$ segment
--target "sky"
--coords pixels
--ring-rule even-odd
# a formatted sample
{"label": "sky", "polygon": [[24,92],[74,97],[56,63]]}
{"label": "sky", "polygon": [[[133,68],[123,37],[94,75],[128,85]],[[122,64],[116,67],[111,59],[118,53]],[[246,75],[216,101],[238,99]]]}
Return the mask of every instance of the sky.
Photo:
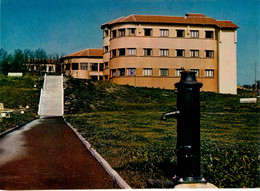
{"label": "sky", "polygon": [[183,16],[187,13],[202,13],[217,20],[229,20],[239,26],[238,32],[237,53],[237,65],[238,85],[249,84],[253,84],[255,79],[255,62],[257,67],[257,78],[259,81],[260,67],[259,45],[260,27],[260,0],[0,0],[1,19],[0,36],[0,47],[11,53],[16,49],[28,49],[35,50],[39,48],[43,49],[49,54],[56,53],[64,55],[69,54],[87,48],[103,48],[101,25],[107,22],[123,16],[127,16],[132,14],[155,15]]}

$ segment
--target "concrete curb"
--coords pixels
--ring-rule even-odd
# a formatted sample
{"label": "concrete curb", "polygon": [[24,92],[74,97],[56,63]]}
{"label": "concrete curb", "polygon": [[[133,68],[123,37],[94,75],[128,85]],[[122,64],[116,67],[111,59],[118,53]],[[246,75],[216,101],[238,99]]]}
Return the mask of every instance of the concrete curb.
{"label": "concrete curb", "polygon": [[66,123],[73,131],[86,147],[96,159],[102,166],[106,171],[117,183],[120,187],[120,188],[125,189],[132,189],[122,178],[108,163],[91,145],[88,141],[86,141],[84,137],[81,136],[78,132],[70,123],[66,121],[64,117],[63,118]]}
{"label": "concrete curb", "polygon": [[39,118],[40,117],[35,117],[34,119],[28,122],[24,123],[20,125],[18,125],[0,134],[0,138],[1,138],[10,133],[18,129],[31,122]]}

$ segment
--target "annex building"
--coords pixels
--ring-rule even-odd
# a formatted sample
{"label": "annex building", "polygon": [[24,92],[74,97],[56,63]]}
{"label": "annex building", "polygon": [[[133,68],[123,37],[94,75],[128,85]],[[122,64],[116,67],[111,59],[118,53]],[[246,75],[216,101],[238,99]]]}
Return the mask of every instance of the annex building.
{"label": "annex building", "polygon": [[[104,24],[100,27],[103,31],[103,49],[101,57],[102,61],[95,61],[99,64],[99,70],[98,79],[101,80],[101,75],[103,80],[125,85],[171,89],[175,89],[174,84],[179,82],[181,71],[187,70],[196,72],[197,80],[203,83],[202,91],[207,91],[236,94],[237,84],[237,68],[236,53],[237,31],[238,26],[229,21],[219,21],[201,14],[193,14],[187,13],[184,17],[170,16],[132,15],[126,17],[122,17]],[[70,68],[66,66],[65,70],[67,74],[72,74],[73,77],[77,77],[89,79],[91,75],[85,75],[81,74],[83,69],[78,61],[72,59],[74,55],[79,53],[75,53],[66,57],[72,58]],[[101,64],[104,69],[100,69]]]}

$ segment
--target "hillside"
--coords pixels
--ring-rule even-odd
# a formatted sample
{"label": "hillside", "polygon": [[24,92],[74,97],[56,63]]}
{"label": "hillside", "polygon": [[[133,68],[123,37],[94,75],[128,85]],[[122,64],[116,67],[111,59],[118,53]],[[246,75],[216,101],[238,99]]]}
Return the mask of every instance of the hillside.
{"label": "hillside", "polygon": [[[132,188],[145,188],[147,179],[153,178],[168,179],[174,175],[176,167],[176,156],[174,152],[176,145],[176,119],[171,119],[167,121],[162,121],[161,117],[163,113],[175,110],[176,106],[176,96],[173,90],[169,90],[142,88],[126,86],[103,82],[93,82],[86,80],[80,80],[68,78],[66,82],[65,97],[65,118],[80,132],[126,181]],[[259,104],[239,104],[239,97],[255,96],[255,93],[243,91],[236,96],[232,95],[224,95],[206,92],[201,93],[201,151],[202,157],[201,162],[202,170],[202,174],[205,179],[219,187],[232,188],[250,187],[251,188],[259,186],[258,152],[259,138]]]}

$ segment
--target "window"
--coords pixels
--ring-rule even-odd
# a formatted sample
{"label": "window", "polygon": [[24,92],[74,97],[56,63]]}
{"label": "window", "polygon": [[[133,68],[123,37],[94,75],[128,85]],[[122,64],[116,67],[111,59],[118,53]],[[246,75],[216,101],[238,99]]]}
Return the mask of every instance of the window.
{"label": "window", "polygon": [[197,30],[191,30],[190,33],[191,38],[199,38],[199,31]]}
{"label": "window", "polygon": [[116,49],[115,49],[111,51],[111,58],[117,57],[116,56]]}
{"label": "window", "polygon": [[183,70],[185,69],[176,69],[175,72],[175,76],[181,76],[181,72],[185,71]]}
{"label": "window", "polygon": [[114,29],[112,32],[112,38],[115,38],[117,33],[116,29],[115,31]]}
{"label": "window", "polygon": [[127,55],[136,55],[136,48],[128,48],[127,51]]}
{"label": "window", "polygon": [[108,69],[108,62],[103,63],[105,64],[105,69]]}
{"label": "window", "polygon": [[101,74],[99,77],[99,81],[103,81],[103,76]]}
{"label": "window", "polygon": [[127,75],[131,76],[132,75],[136,75],[136,68],[127,68]]}
{"label": "window", "polygon": [[72,63],[72,70],[78,70],[79,68],[79,64],[77,63]]}
{"label": "window", "polygon": [[125,54],[125,49],[118,49],[119,56],[124,56]]}
{"label": "window", "polygon": [[212,50],[206,50],[205,53],[206,53],[206,57],[209,58],[213,58],[214,56],[214,51]]}
{"label": "window", "polygon": [[185,35],[184,36],[185,33],[184,32],[186,31],[182,30],[176,30],[177,34],[177,37],[184,37]]}
{"label": "window", "polygon": [[112,69],[114,70],[111,70],[111,75],[112,77],[116,77],[116,69]]}
{"label": "window", "polygon": [[152,36],[152,29],[144,29],[144,36]]}
{"label": "window", "polygon": [[120,68],[122,69],[118,69],[118,76],[125,76],[125,68]]}
{"label": "window", "polygon": [[190,50],[190,57],[199,57],[199,50]]}
{"label": "window", "polygon": [[104,69],[104,64],[103,63],[99,63],[99,71],[103,71]]}
{"label": "window", "polygon": [[199,69],[192,69],[189,71],[194,72],[195,72],[195,76],[198,77],[199,75]]}
{"label": "window", "polygon": [[205,76],[208,77],[214,77],[214,70],[205,70]]}
{"label": "window", "polygon": [[169,50],[167,49],[161,49],[159,50],[160,52],[159,51],[160,56],[168,56],[169,52]]}
{"label": "window", "polygon": [[98,81],[98,76],[94,75],[89,77],[91,78],[90,79],[93,81]]}
{"label": "window", "polygon": [[160,36],[163,37],[168,37],[169,35],[169,30],[167,29],[160,29]]}
{"label": "window", "polygon": [[184,57],[184,50],[180,49],[177,49],[176,52],[176,56],[180,57]]}
{"label": "window", "polygon": [[144,51],[144,55],[147,56],[151,56],[152,54],[152,49],[145,48],[143,49]]}
{"label": "window", "polygon": [[65,66],[65,70],[70,70],[70,64],[66,64]]}
{"label": "window", "polygon": [[80,69],[83,70],[88,70],[88,63],[81,63],[80,65]]}
{"label": "window", "polygon": [[213,31],[205,31],[205,38],[213,38]]}
{"label": "window", "polygon": [[119,29],[118,32],[118,36],[125,36],[125,29]]}
{"label": "window", "polygon": [[104,53],[108,52],[108,46],[104,46]]}
{"label": "window", "polygon": [[151,76],[152,74],[152,68],[144,68],[143,71],[143,75],[146,76]]}
{"label": "window", "polygon": [[108,81],[108,75],[103,76],[105,77],[105,81]]}
{"label": "window", "polygon": [[107,37],[108,35],[109,30],[108,32],[108,30],[104,30],[104,37]]}
{"label": "window", "polygon": [[168,69],[160,69],[159,71],[159,75],[162,76],[168,76],[169,74],[169,73]]}
{"label": "window", "polygon": [[136,35],[135,32],[136,32],[136,28],[129,28],[127,29],[128,33],[128,36],[135,36]]}
{"label": "window", "polygon": [[98,71],[98,63],[90,63],[90,66],[91,70],[89,71]]}
{"label": "window", "polygon": [[54,71],[53,66],[49,66],[49,72],[52,71]]}

